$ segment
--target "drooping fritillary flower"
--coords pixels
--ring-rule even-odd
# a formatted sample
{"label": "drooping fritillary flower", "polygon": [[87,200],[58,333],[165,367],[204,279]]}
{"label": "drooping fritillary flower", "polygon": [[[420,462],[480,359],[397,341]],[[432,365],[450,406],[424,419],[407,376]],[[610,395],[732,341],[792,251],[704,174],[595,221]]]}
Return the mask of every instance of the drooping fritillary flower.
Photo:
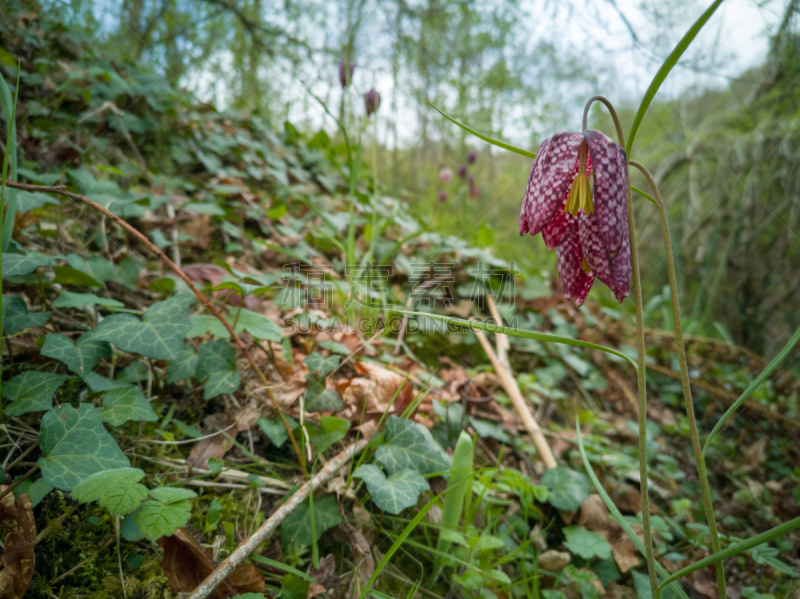
{"label": "drooping fritillary flower", "polygon": [[458,169],[458,176],[463,179],[467,176],[467,166],[465,165],[460,165]]}
{"label": "drooping fritillary flower", "polygon": [[352,80],[354,71],[356,67],[355,63],[344,61],[339,62],[339,78],[342,88],[346,88]]}
{"label": "drooping fritillary flower", "polygon": [[448,196],[447,192],[443,190],[442,190],[438,192],[438,196],[437,197],[439,202],[443,203],[447,201]]}
{"label": "drooping fritillary flower", "polygon": [[[520,234],[542,234],[548,249],[557,249],[559,275],[567,298],[579,306],[583,303],[595,279],[599,279],[611,289],[620,303],[630,292],[631,260],[627,212],[627,161],[624,149],[600,131],[559,133],[543,142],[534,161],[520,215]],[[590,187],[589,178],[593,174],[594,190]]]}
{"label": "drooping fritillary flower", "polygon": [[452,169],[445,167],[440,170],[439,175],[439,180],[443,182],[448,182],[452,181],[453,175]]}
{"label": "drooping fritillary flower", "polygon": [[368,117],[370,116],[379,109],[381,101],[381,97],[380,93],[373,88],[364,94],[364,97],[367,115]]}
{"label": "drooping fritillary flower", "polygon": [[476,162],[477,155],[475,151],[470,151],[467,156],[467,162],[468,164],[472,164]]}
{"label": "drooping fritillary flower", "polygon": [[480,191],[476,184],[475,177],[472,175],[470,175],[468,180],[469,184],[469,192],[470,198],[475,199],[480,197]]}

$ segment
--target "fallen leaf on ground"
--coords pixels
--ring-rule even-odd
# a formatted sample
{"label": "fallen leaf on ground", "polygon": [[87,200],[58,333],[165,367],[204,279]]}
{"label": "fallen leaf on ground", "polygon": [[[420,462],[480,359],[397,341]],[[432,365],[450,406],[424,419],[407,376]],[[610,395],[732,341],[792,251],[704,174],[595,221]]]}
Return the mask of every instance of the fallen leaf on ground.
{"label": "fallen leaf on ground", "polygon": [[[370,545],[362,533],[356,528],[346,522],[340,523],[340,529],[347,537],[354,558],[353,562],[354,566],[354,570],[350,574],[351,578],[346,596],[352,599],[359,596],[362,589],[364,589],[367,583],[374,572],[375,567]],[[359,574],[356,579],[355,573]]]}
{"label": "fallen leaf on ground", "polygon": [[608,520],[608,511],[600,495],[596,494],[592,494],[581,503],[580,512],[577,522],[578,525],[584,526],[590,530],[594,530],[600,526]]}
{"label": "fallen leaf on ground", "polygon": [[[31,499],[27,493],[21,493],[16,499],[12,493],[8,493],[0,502],[0,525],[6,530],[6,536],[4,542],[4,553],[0,561],[4,567],[0,574],[0,599],[20,599],[26,592],[30,584],[34,571],[35,560],[34,549],[34,543],[36,535],[36,528]],[[0,486],[0,492],[5,491],[8,486]]]}
{"label": "fallen leaf on ground", "polygon": [[366,362],[357,362],[355,367],[358,374],[366,374],[373,383],[366,398],[367,404],[366,412],[373,415],[385,413],[393,399],[397,393],[393,406],[393,413],[398,415],[403,413],[414,399],[413,383],[405,377],[380,366]]}
{"label": "fallen leaf on ground", "polygon": [[[341,578],[334,574],[335,568],[335,558],[333,554],[330,554],[320,560],[318,568],[311,568],[310,575],[314,580],[316,584],[322,587],[322,592],[334,592],[341,584]],[[309,598],[311,595],[311,589],[309,589]]]}
{"label": "fallen leaf on ground", "polygon": [[238,432],[235,419],[231,415],[220,413],[206,417],[203,431],[204,435],[212,435],[199,441],[193,445],[188,458],[188,463],[193,467],[206,469],[209,458],[222,458],[234,445],[223,435],[218,431],[222,430],[233,439]]}
{"label": "fallen leaf on ground", "polygon": [[[164,551],[161,565],[173,593],[185,593],[193,591],[218,565],[212,557],[210,550],[204,548],[190,535],[180,528],[173,536],[160,537],[158,547]],[[217,587],[211,597],[218,599],[230,599],[238,594],[249,592],[262,592],[265,587],[264,578],[252,563],[246,562],[237,567],[231,575]]]}
{"label": "fallen leaf on ground", "polygon": [[538,563],[541,568],[550,572],[557,572],[561,570],[569,564],[571,560],[571,555],[567,552],[560,552],[556,550],[548,550],[539,555]]}
{"label": "fallen leaf on ground", "polygon": [[[616,522],[609,520],[595,530],[611,544],[613,557],[621,572],[624,573],[633,568],[639,564],[641,555],[635,545],[629,538],[620,525]],[[643,535],[640,531],[640,527],[636,526],[632,528],[639,538],[643,541]]]}

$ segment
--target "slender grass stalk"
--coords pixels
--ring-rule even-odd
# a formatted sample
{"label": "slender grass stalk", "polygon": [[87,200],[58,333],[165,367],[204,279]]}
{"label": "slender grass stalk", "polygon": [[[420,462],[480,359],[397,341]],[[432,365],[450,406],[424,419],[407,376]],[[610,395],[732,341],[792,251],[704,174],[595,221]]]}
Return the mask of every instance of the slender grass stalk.
{"label": "slender grass stalk", "polygon": [[[645,539],[646,559],[652,596],[658,599],[658,589],[650,519],[649,492],[647,470],[647,418],[646,361],[643,319],[644,315],[638,252],[636,238],[630,177],[628,175],[626,192],[627,202],[627,215],[629,231],[632,273],[632,283],[634,294],[634,303],[636,315],[636,346],[638,359],[637,374],[638,402],[639,454],[640,483],[642,507],[642,526]],[[583,118],[583,130],[587,129],[588,112],[593,102],[599,101],[605,105],[612,117],[617,133],[620,146],[625,147],[624,137],[616,111],[608,100],[601,96],[595,96],[586,103]]]}
{"label": "slender grass stalk", "polygon": [[[683,339],[678,291],[669,226],[665,208],[654,178],[644,166],[635,161],[630,161],[631,165],[639,169],[646,178],[657,203],[665,251],[674,325],[675,339],[678,351],[680,374],[686,412],[689,424],[691,441],[700,482],[703,502],[710,531],[712,548],[715,553],[720,552],[720,544],[703,451],[701,446],[692,398],[685,347]],[[724,569],[721,560],[716,565],[717,581],[721,599],[726,597]]]}
{"label": "slender grass stalk", "polygon": [[800,329],[799,327],[789,341],[774,359],[770,363],[745,390],[741,395],[728,409],[723,415],[714,427],[704,443],[703,450],[703,455],[707,451],[712,441],[718,434],[720,430],[731,416],[739,407],[766,379],[783,361],[800,340]]}

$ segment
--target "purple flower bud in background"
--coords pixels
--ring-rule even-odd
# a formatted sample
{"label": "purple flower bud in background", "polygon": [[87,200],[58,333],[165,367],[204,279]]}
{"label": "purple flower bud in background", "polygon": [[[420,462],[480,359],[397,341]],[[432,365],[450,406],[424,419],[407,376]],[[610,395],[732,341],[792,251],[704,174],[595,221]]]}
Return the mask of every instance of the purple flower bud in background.
{"label": "purple flower bud in background", "polygon": [[472,174],[469,177],[470,197],[474,199],[480,197],[480,192],[476,185],[475,178]]}
{"label": "purple flower bud in background", "polygon": [[453,175],[452,169],[444,167],[440,170],[439,175],[439,180],[443,182],[448,182],[452,181]]}
{"label": "purple flower bud in background", "polygon": [[438,200],[443,203],[446,202],[448,196],[446,191],[443,190],[438,192]]}
{"label": "purple flower bud in background", "polygon": [[364,94],[365,105],[366,107],[367,116],[371,116],[372,113],[376,112],[379,108],[381,102],[381,98],[380,93],[373,89]]}
{"label": "purple flower bud in background", "polygon": [[458,176],[461,178],[465,178],[467,175],[467,166],[465,165],[460,165],[458,169]]}
{"label": "purple flower bud in background", "polygon": [[342,87],[345,88],[352,82],[353,74],[356,66],[355,63],[343,61],[339,62],[339,79]]}
{"label": "purple flower bud in background", "polygon": [[476,162],[477,155],[475,151],[470,151],[467,156],[467,162],[468,164],[472,164]]}

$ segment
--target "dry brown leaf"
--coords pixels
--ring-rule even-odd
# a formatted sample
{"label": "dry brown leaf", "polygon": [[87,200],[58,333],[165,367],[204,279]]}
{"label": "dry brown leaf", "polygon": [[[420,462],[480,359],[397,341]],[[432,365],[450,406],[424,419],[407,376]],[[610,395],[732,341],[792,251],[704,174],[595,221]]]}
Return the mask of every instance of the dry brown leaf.
{"label": "dry brown leaf", "polygon": [[341,523],[339,528],[346,536],[354,557],[354,570],[351,574],[351,578],[346,596],[351,599],[359,596],[362,589],[364,589],[367,583],[374,572],[375,567],[370,545],[362,533],[356,528],[346,522]]}
{"label": "dry brown leaf", "polygon": [[230,415],[221,413],[208,416],[205,420],[204,435],[209,435],[216,433],[212,436],[202,439],[193,445],[188,458],[188,463],[193,467],[206,469],[209,458],[221,458],[234,446],[226,437],[218,432],[223,429],[229,437],[235,438],[238,431],[235,419]]}
{"label": "dry brown leaf", "polygon": [[595,530],[608,520],[608,511],[600,495],[596,494],[592,494],[581,503],[580,512],[577,522],[578,525],[584,526],[590,530]]}
{"label": "dry brown leaf", "polygon": [[[642,511],[641,493],[637,488],[627,484],[623,484],[616,487],[613,499],[614,502],[621,511],[636,514]],[[650,499],[650,514],[658,514],[659,510],[656,504]]]}
{"label": "dry brown leaf", "polygon": [[[641,556],[638,550],[634,544],[628,537],[619,524],[614,521],[609,520],[595,530],[611,544],[613,557],[621,572],[624,573],[633,568],[639,564]],[[636,526],[633,529],[643,542],[643,537],[640,527]]]}
{"label": "dry brown leaf", "polygon": [[335,558],[333,554],[330,554],[320,560],[318,568],[312,568],[309,575],[314,579],[315,583],[319,585],[323,588],[323,592],[328,591],[333,591],[341,585],[341,578],[335,575]]}
{"label": "dry brown leaf", "polygon": [[[173,536],[159,538],[159,548],[163,550],[162,566],[173,593],[185,593],[193,591],[217,566],[209,550],[204,548],[190,535],[180,528]],[[232,574],[217,587],[211,596],[215,599],[229,599],[238,594],[249,592],[262,592],[265,587],[264,578],[252,563],[246,562],[237,567]]]}
{"label": "dry brown leaf", "polygon": [[603,597],[610,599],[636,599],[637,597],[636,591],[631,587],[619,585],[615,581],[611,581],[609,584]]}
{"label": "dry brown leaf", "polygon": [[540,554],[538,561],[540,567],[550,572],[557,572],[561,570],[569,564],[571,560],[571,555],[567,552],[560,552],[556,550],[549,550]]}
{"label": "dry brown leaf", "polygon": [[372,415],[382,414],[386,412],[395,395],[397,395],[393,405],[393,412],[400,415],[413,401],[414,395],[412,383],[403,376],[380,366],[366,362],[357,362],[355,367],[358,374],[366,374],[373,383],[366,398],[367,405],[366,412]]}
{"label": "dry brown leaf", "polygon": [[326,588],[322,585],[315,583],[310,583],[307,593],[306,599],[311,599],[319,595],[326,593]]}
{"label": "dry brown leaf", "polygon": [[[31,499],[27,493],[21,493],[16,499],[12,493],[8,493],[0,502],[0,525],[6,530],[6,536],[4,542],[4,553],[0,561],[4,567],[0,574],[0,599],[20,599],[26,592],[33,576],[35,563],[34,544],[36,533],[36,528]],[[9,487],[1,485],[0,492],[4,491]]]}

